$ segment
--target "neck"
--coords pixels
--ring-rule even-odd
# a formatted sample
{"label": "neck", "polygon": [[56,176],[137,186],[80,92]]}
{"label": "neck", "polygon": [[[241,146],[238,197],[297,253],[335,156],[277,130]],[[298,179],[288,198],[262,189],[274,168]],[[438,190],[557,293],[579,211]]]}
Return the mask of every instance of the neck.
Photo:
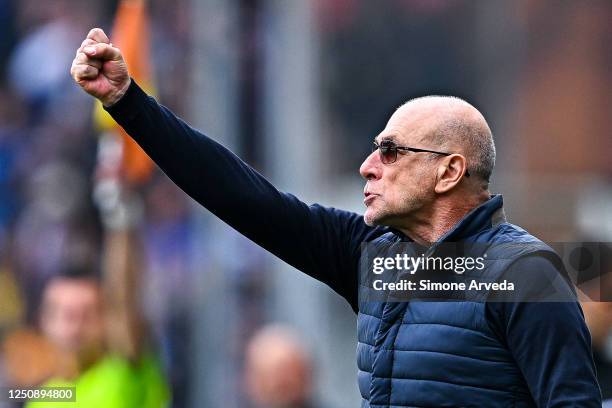
{"label": "neck", "polygon": [[487,191],[479,195],[472,195],[469,197],[463,197],[459,200],[449,197],[437,199],[435,205],[414,215],[410,221],[398,229],[407,236],[420,245],[430,246],[448,232],[467,214],[472,210],[480,205],[490,199],[490,193]]}

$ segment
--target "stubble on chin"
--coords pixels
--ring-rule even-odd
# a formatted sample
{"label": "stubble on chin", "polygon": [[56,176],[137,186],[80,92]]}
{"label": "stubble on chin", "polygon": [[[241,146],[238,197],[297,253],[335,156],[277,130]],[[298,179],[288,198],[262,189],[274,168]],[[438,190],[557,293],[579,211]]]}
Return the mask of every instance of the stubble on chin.
{"label": "stubble on chin", "polygon": [[363,219],[366,225],[370,226],[370,227],[374,226],[374,218],[370,211],[370,208],[366,208],[366,210],[363,215]]}
{"label": "stubble on chin", "polygon": [[364,217],[364,220],[365,224],[371,227],[383,225],[380,222],[383,217],[383,213],[382,215],[380,211],[373,211],[369,209],[365,213],[363,219]]}

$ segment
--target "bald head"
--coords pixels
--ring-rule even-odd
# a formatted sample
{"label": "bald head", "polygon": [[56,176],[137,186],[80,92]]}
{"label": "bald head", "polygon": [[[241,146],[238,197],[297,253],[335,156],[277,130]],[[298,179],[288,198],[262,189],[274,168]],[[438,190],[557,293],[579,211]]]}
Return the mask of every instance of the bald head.
{"label": "bald head", "polygon": [[467,160],[469,172],[488,184],[495,162],[495,147],[491,131],[483,115],[473,106],[460,98],[449,96],[427,96],[410,100],[398,108],[394,115],[398,115],[402,119],[418,122],[420,126],[423,140],[427,140],[430,144],[443,151],[456,152],[463,154]]}
{"label": "bald head", "polygon": [[295,333],[287,327],[274,325],[263,328],[249,341],[246,352],[246,380],[249,394],[253,401],[263,407],[298,407],[305,403],[308,398],[311,388],[311,364],[310,357]]}

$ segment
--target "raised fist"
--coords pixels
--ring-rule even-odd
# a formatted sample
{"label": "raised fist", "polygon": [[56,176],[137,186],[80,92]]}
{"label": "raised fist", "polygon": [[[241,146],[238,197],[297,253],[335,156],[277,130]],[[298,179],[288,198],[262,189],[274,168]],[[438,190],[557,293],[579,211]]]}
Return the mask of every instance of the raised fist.
{"label": "raised fist", "polygon": [[78,84],[88,93],[98,99],[107,107],[113,105],[124,95],[130,84],[130,78],[128,73],[127,66],[119,49],[113,46],[104,31],[98,28],[94,28],[88,34],[77,51],[71,67],[71,75]]}

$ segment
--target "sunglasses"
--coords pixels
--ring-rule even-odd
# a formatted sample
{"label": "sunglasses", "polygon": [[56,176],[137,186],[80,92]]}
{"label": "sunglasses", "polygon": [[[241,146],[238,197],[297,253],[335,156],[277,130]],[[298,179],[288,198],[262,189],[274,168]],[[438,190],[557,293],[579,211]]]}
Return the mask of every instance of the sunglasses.
{"label": "sunglasses", "polygon": [[[404,146],[400,146],[389,140],[384,140],[379,144],[375,141],[373,141],[372,152],[378,150],[382,164],[391,164],[397,161],[398,151],[408,151],[416,153],[431,153],[440,155],[447,156],[451,155],[452,153],[436,151],[432,150],[416,148]],[[466,177],[470,176],[469,172],[466,169]]]}

